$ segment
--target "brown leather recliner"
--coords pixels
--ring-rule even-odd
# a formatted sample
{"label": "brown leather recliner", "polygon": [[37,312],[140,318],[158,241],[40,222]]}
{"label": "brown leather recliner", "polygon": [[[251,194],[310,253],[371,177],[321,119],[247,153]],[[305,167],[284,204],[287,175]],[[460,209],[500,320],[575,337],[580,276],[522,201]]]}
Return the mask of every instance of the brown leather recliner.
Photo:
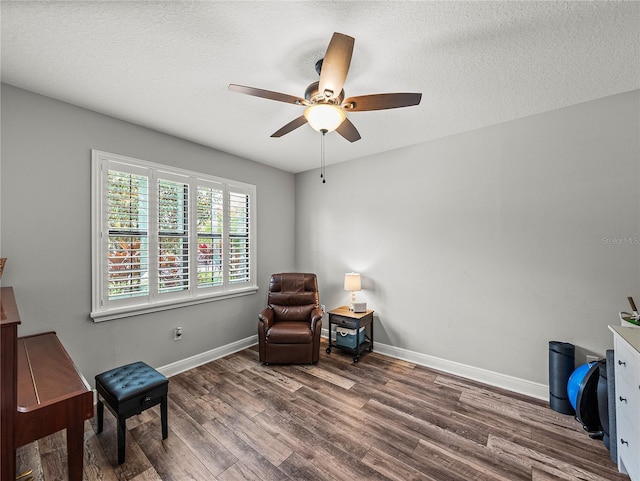
{"label": "brown leather recliner", "polygon": [[316,363],[319,359],[320,339],[322,323],[322,311],[319,304],[319,299],[317,279],[315,274],[305,273],[280,273],[271,275],[268,297],[268,306],[259,315],[258,329],[259,347],[259,361],[265,363]]}

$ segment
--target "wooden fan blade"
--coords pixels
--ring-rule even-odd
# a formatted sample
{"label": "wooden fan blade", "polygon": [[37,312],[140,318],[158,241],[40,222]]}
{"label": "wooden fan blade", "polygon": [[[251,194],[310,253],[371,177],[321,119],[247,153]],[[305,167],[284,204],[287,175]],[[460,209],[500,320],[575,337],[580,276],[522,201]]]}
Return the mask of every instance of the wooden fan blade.
{"label": "wooden fan blade", "polygon": [[272,100],[300,105],[304,105],[307,103],[304,99],[290,95],[272,91],[250,87],[233,84],[229,84],[229,90],[245,94]]}
{"label": "wooden fan blade", "polygon": [[348,111],[367,111],[389,109],[398,108],[417,105],[421,102],[422,93],[388,93],[386,94],[375,94],[346,98],[341,106]]}
{"label": "wooden fan blade", "polygon": [[287,124],[271,135],[271,137],[281,137],[286,134],[290,132],[307,123],[307,119],[302,115]]}
{"label": "wooden fan blade", "polygon": [[319,92],[329,94],[327,98],[334,98],[339,96],[343,88],[349,68],[355,40],[352,37],[335,32],[332,37],[323,60],[320,74],[319,87]]}
{"label": "wooden fan blade", "polygon": [[361,139],[361,137],[358,131],[351,121],[347,117],[336,130],[340,135],[350,142],[354,142]]}

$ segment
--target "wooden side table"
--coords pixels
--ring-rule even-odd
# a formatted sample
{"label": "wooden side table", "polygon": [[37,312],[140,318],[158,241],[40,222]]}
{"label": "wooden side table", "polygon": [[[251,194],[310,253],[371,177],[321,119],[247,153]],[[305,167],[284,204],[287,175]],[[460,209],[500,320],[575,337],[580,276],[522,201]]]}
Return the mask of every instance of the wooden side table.
{"label": "wooden side table", "polygon": [[[328,312],[329,318],[329,347],[325,350],[329,355],[333,347],[349,352],[353,355],[354,362],[358,362],[361,354],[366,350],[373,351],[374,336],[373,327],[373,310],[367,310],[366,312],[358,313],[349,310],[348,306],[342,306]],[[350,329],[355,329],[356,335],[356,347],[352,349],[350,348],[338,345],[332,341],[332,333],[334,324],[337,327],[344,327]],[[359,332],[361,327],[365,327],[365,341],[359,344]]]}

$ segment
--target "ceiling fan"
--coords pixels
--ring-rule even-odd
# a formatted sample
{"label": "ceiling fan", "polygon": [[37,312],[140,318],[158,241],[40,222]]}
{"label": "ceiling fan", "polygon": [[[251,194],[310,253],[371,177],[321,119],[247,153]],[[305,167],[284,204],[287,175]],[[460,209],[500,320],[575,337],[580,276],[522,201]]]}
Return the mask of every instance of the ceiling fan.
{"label": "ceiling fan", "polygon": [[346,116],[346,112],[368,111],[390,109],[418,105],[421,100],[422,93],[394,93],[374,94],[345,98],[343,87],[350,65],[355,39],[349,36],[337,32],[333,35],[323,59],[318,60],[315,67],[320,79],[307,87],[303,98],[272,91],[234,84],[229,84],[229,90],[258,97],[307,107],[304,114],[290,122],[272,134],[271,137],[281,137],[308,122],[316,130],[324,134],[335,130],[348,141],[354,142],[362,138],[354,125]]}

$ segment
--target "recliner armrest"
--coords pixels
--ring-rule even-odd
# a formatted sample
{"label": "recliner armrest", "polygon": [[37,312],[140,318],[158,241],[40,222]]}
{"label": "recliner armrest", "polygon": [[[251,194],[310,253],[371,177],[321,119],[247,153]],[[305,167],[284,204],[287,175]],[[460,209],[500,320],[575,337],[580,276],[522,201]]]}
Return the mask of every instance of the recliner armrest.
{"label": "recliner armrest", "polygon": [[258,315],[259,319],[259,322],[263,323],[265,329],[269,329],[273,324],[274,320],[274,312],[272,308],[271,307],[267,307]]}
{"label": "recliner armrest", "polygon": [[323,313],[322,309],[319,307],[317,307],[312,310],[311,315],[311,328],[312,332],[315,332],[316,326],[317,326],[319,322],[321,326],[321,324]]}

